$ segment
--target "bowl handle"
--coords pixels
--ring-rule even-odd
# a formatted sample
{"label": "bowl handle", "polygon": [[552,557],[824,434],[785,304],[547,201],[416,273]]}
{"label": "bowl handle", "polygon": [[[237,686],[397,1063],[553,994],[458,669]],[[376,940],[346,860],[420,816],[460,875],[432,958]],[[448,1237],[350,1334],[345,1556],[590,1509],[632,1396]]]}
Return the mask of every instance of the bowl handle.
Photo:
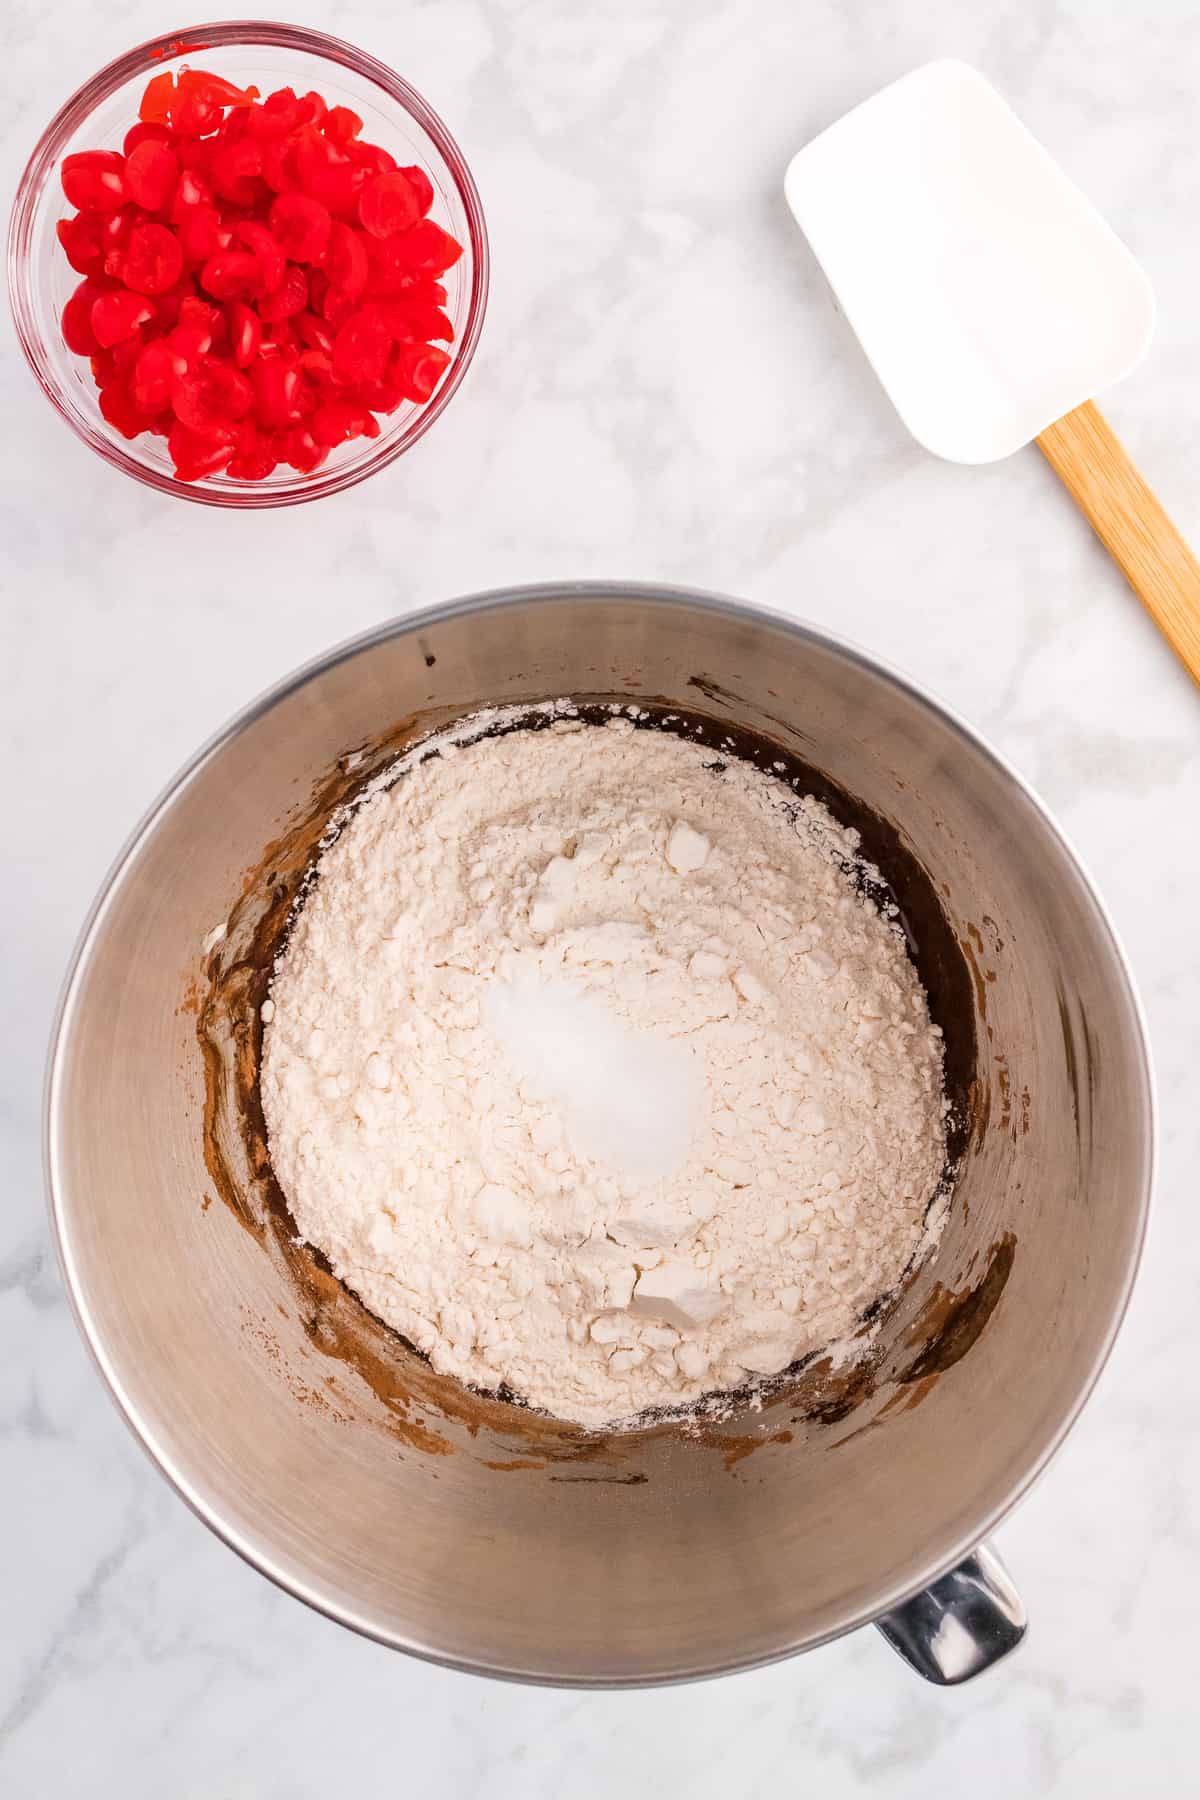
{"label": "bowl handle", "polygon": [[1006,1568],[994,1550],[985,1542],[953,1569],[875,1622],[886,1640],[917,1673],[936,1685],[951,1686],[966,1682],[1004,1658],[1023,1640],[1027,1626],[1026,1610]]}

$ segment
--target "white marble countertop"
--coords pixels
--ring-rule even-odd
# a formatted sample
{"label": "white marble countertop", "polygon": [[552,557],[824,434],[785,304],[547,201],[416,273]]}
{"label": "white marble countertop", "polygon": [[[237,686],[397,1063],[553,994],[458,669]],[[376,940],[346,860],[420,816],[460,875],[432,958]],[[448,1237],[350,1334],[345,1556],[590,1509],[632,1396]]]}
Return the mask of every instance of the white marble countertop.
{"label": "white marble countertop", "polygon": [[[8,877],[0,888],[4,1020],[0,1097],[5,1202],[0,1220],[0,1790],[15,1796],[291,1800],[323,1795],[641,1796],[922,1795],[1181,1796],[1192,1780],[1200,1447],[1196,1397],[1199,1114],[1195,1098],[1200,700],[1033,450],[980,471],[935,463],[908,439],[875,385],[783,209],[779,177],[792,149],[850,104],[924,59],[957,53],[986,72],[1125,236],[1157,285],[1161,321],[1149,359],[1107,400],[1108,413],[1192,542],[1200,542],[1200,143],[1194,126],[1200,15],[1074,0],[993,7],[795,4],[795,0],[425,0],[372,11],[331,2],[292,13],[368,47],[426,91],[466,148],[485,198],[496,256],[492,308],[475,369],[439,428],[392,471],[318,506],[238,518],[160,498],[110,470],[70,436],[38,394],[5,322],[0,357],[1,749]],[[872,1632],[767,1671],[676,1691],[588,1695],[509,1688],[419,1665],[351,1636],[282,1595],[229,1554],[172,1495],[124,1430],[76,1336],[49,1245],[38,1162],[40,1065],[56,990],[83,911],[128,827],[193,746],[261,687],[333,641],[416,605],[514,580],[617,574],[695,583],[790,608],[899,662],[966,713],[1038,786],[1088,861],[1124,935],[1148,1009],[1164,1114],[1161,1175],[1145,1271],[1112,1363],[1068,1447],[999,1537],[1034,1619],[1023,1652],[969,1690],[922,1688]],[[0,24],[7,99],[0,137],[5,192],[56,104],[104,60],[178,21],[145,0],[95,8],[67,0],[55,9],[9,8]]]}

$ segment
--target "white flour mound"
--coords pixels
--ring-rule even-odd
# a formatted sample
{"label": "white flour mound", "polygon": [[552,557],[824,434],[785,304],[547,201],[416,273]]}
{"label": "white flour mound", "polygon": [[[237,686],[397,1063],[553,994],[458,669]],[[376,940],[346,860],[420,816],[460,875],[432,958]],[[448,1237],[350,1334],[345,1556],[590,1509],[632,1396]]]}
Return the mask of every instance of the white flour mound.
{"label": "white flour mound", "polygon": [[898,930],[855,885],[857,839],[816,802],[747,763],[618,716],[606,726],[584,725],[558,702],[549,728],[481,738],[485,715],[411,753],[325,850],[264,1004],[262,1096],[275,1169],[300,1232],[368,1306],[448,1372],[487,1390],[505,1385],[548,1413],[594,1426],[622,1424],[651,1407],[678,1407],[778,1372],[811,1350],[838,1345],[940,1229],[945,1145],[941,1039]]}

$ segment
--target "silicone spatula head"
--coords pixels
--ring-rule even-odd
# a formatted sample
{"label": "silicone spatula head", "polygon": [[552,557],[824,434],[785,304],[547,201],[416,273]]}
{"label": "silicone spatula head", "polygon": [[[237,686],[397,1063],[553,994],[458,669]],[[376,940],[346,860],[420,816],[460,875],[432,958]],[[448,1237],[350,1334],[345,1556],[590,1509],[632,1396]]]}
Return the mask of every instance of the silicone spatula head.
{"label": "silicone spatula head", "polygon": [[911,434],[935,455],[964,464],[1004,458],[1129,372],[1142,357],[1152,336],[1155,307],[1149,280],[1126,248],[985,79],[963,62],[946,60],[923,66],[863,103],[798,152],[786,172],[786,197],[880,380]]}

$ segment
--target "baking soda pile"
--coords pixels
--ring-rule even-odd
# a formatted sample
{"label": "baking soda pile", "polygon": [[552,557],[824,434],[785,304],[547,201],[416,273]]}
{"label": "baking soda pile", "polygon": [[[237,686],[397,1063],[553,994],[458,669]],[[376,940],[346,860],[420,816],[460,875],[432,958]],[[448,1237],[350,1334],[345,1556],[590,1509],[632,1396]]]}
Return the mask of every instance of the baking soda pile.
{"label": "baking soda pile", "polygon": [[506,718],[482,716],[418,750],[357,811],[325,854],[279,963],[265,1011],[262,1094],[275,1169],[300,1232],[368,1306],[447,1371],[484,1390],[507,1386],[539,1409],[590,1425],[610,1425],[775,1374],[811,1351],[838,1345],[937,1232],[945,1146],[941,1040],[900,934],[856,884],[856,840],[823,807],[749,764],[619,715],[606,725],[583,724],[560,702],[547,729],[479,736]]}

